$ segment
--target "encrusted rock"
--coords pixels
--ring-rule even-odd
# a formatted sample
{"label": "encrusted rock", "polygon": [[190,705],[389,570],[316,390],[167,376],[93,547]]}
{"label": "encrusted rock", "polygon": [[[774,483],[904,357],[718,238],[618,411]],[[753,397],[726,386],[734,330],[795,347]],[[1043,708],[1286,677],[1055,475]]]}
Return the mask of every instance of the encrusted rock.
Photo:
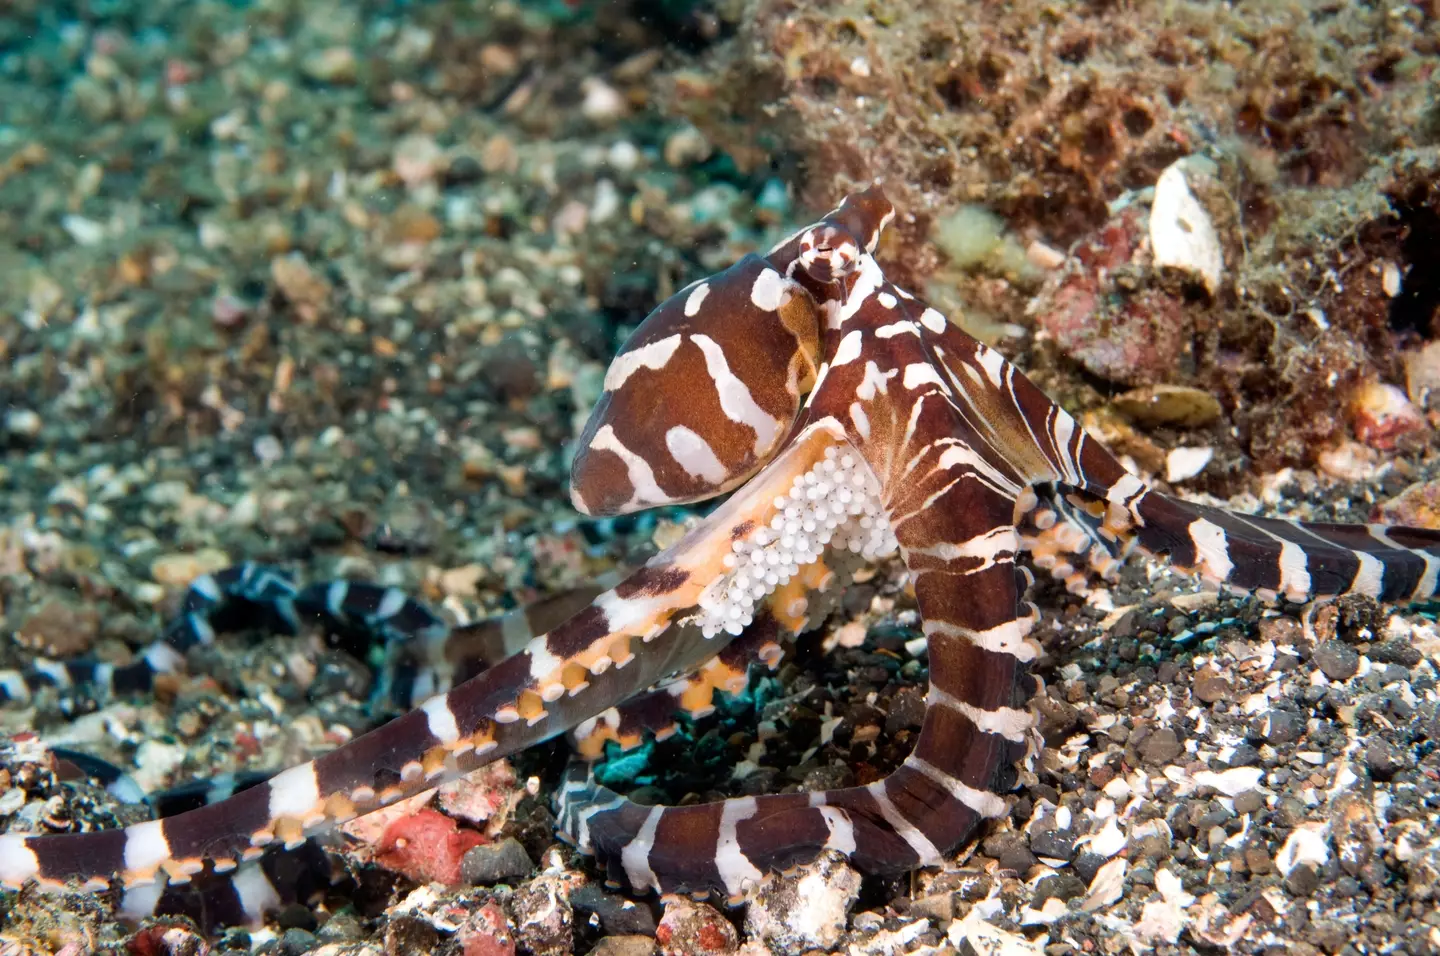
{"label": "encrusted rock", "polygon": [[464,882],[474,885],[486,885],[518,879],[527,875],[533,871],[534,865],[523,846],[514,837],[508,837],[497,843],[477,845],[466,852],[461,863],[461,877]]}
{"label": "encrusted rock", "polygon": [[848,913],[860,891],[860,876],[839,853],[829,851],[813,862],[779,874],[771,874],[753,891],[746,912],[745,927],[748,934],[763,941],[779,954],[799,954],[815,948],[828,950],[838,945],[845,930]]}
{"label": "encrusted rock", "polygon": [[534,956],[566,956],[573,952],[573,912],[569,899],[572,881],[567,875],[547,872],[518,890],[510,898],[508,907],[520,944],[520,951]]}
{"label": "encrusted rock", "polygon": [[667,896],[665,900],[665,911],[656,931],[656,942],[664,956],[705,956],[709,954],[727,954],[736,952],[739,946],[737,933],[734,926],[713,906],[676,896]]}

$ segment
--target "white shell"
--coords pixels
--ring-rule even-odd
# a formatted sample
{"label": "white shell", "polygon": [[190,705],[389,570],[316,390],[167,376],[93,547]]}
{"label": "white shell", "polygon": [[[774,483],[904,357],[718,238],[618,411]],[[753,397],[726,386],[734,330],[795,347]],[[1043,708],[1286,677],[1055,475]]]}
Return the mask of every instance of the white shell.
{"label": "white shell", "polygon": [[1180,160],[1164,169],[1156,184],[1149,225],[1150,239],[1155,267],[1173,267],[1200,279],[1212,295],[1219,289],[1223,268],[1223,255],[1217,234],[1210,216],[1191,191],[1184,172],[1185,160]]}
{"label": "white shell", "polygon": [[1183,481],[1198,475],[1208,464],[1213,456],[1213,449],[1209,447],[1178,447],[1170,450],[1166,460],[1166,481],[1173,483]]}

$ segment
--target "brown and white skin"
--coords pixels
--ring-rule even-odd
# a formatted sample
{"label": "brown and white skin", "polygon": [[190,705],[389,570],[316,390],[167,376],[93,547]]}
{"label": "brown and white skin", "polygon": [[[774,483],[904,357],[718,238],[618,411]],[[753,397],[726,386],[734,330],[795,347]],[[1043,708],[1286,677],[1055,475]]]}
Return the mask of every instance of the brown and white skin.
{"label": "brown and white skin", "polygon": [[[642,807],[576,778],[566,782],[559,807],[566,831],[634,890],[740,893],[767,873],[833,848],[866,872],[894,872],[941,862],[987,818],[1000,815],[1031,733],[1027,666],[1038,654],[1017,553],[1041,541],[1053,560],[1056,542],[1021,530],[1034,522],[1037,486],[1057,486],[1073,507],[1086,509],[1108,541],[1135,543],[1218,586],[1296,602],[1351,592],[1398,603],[1434,596],[1440,574],[1440,532],[1394,527],[1308,524],[1244,516],[1180,501],[1147,487],[1001,356],[886,279],[873,255],[894,210],[878,188],[869,188],[771,250],[684,289],[649,316],[614,361],[574,462],[572,501],[584,514],[610,514],[734,493],[676,545],[509,658],[362,738],[223,802],[122,830],[72,835],[0,837],[0,882],[121,884],[121,908],[137,916],[163,904],[167,885],[221,872],[246,881],[235,908],[251,917],[279,899],[258,861],[274,846],[297,847],[319,831],[575,727],[593,741],[632,741],[667,724],[664,709],[704,712],[714,688],[735,686],[750,659],[775,660],[780,635],[803,628],[853,560],[898,550],[911,575],[929,651],[927,711],[913,752],[889,778],[860,788],[743,798],[680,808]],[[643,693],[649,709],[612,709]]]}

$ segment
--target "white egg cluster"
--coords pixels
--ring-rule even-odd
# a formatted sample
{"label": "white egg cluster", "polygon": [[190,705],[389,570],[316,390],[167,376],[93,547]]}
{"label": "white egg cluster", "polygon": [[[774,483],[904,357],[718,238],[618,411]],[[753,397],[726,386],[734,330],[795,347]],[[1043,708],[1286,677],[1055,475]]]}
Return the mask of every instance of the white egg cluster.
{"label": "white egg cluster", "polygon": [[879,484],[869,467],[856,453],[830,448],[816,466],[795,479],[789,492],[775,499],[772,521],[732,545],[732,553],[725,558],[726,573],[706,590],[699,602],[701,613],[697,620],[707,638],[724,631],[736,635],[752,622],[755,606],[830,547],[855,553],[870,561],[894,552],[898,546],[881,501]]}

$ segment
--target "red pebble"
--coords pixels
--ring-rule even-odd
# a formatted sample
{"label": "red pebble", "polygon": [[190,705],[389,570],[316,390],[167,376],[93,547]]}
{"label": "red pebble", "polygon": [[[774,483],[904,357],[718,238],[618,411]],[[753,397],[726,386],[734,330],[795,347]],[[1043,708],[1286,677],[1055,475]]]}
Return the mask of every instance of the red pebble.
{"label": "red pebble", "polygon": [[516,950],[513,931],[505,914],[496,903],[491,902],[486,904],[470,916],[457,932],[463,956],[515,956]]}
{"label": "red pebble", "polygon": [[379,864],[421,882],[440,882],[450,886],[461,883],[460,868],[464,853],[487,840],[477,831],[459,828],[454,820],[432,809],[423,808],[412,815],[395,820],[385,830],[381,837],[375,858]]}

